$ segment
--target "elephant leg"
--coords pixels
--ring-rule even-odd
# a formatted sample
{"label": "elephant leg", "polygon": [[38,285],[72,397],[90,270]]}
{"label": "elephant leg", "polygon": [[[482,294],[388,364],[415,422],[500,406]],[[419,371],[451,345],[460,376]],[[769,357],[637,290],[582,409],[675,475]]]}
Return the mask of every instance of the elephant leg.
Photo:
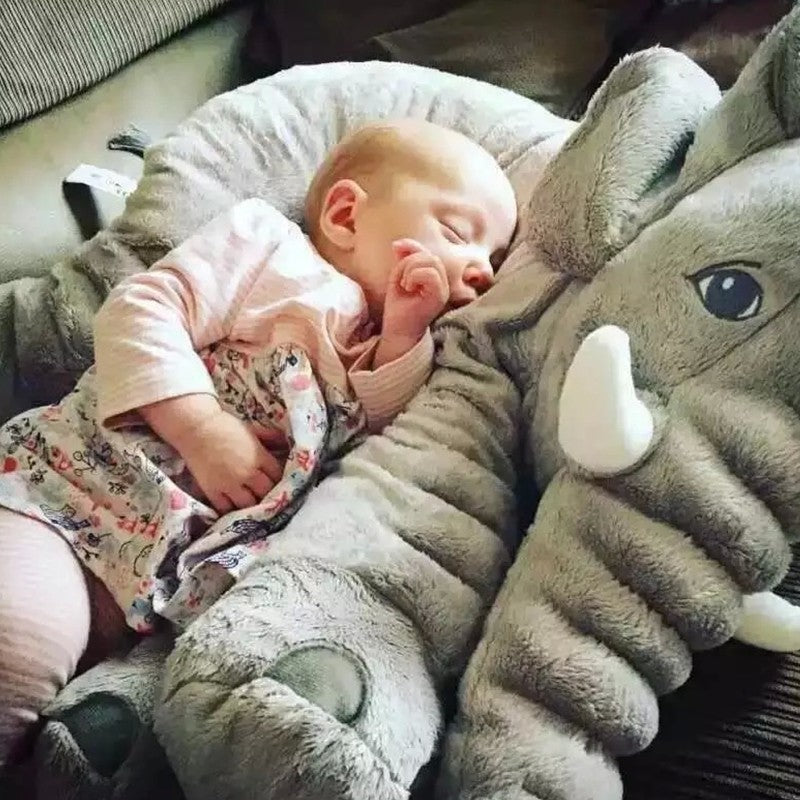
{"label": "elephant leg", "polygon": [[426,647],[418,631],[405,616],[350,571],[310,558],[292,558],[260,564],[195,622],[179,640],[169,660],[163,695],[156,713],[155,730],[189,800],[249,800],[291,797],[300,800],[401,800],[434,751],[440,731],[440,710],[434,683],[426,664]]}
{"label": "elephant leg", "polygon": [[165,659],[172,645],[172,636],[165,634],[146,639],[123,658],[109,658],[70,682],[45,712],[46,723],[38,739],[35,754],[37,796],[43,800],[63,797],[72,800],[106,800],[112,798],[135,800],[157,797],[164,800],[179,800],[182,795],[164,755],[152,732],[152,714],[163,672]]}

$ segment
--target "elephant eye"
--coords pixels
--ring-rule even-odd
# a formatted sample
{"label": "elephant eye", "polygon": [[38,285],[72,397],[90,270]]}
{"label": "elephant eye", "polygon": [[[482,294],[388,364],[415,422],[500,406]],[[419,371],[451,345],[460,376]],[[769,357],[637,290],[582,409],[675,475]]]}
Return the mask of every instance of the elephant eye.
{"label": "elephant eye", "polygon": [[764,292],[759,282],[747,271],[731,266],[713,266],[702,269],[693,275],[689,276],[705,308],[712,314],[721,319],[736,321],[748,320],[758,314],[762,304]]}

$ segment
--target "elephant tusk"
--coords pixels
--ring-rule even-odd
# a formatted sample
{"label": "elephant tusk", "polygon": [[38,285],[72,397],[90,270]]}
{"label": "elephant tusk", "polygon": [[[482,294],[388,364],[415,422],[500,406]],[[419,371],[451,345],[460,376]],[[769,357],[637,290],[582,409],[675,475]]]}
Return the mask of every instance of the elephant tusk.
{"label": "elephant tusk", "polygon": [[653,416],[636,394],[632,376],[629,337],[621,328],[609,325],[597,329],[583,341],[567,371],[559,402],[558,438],[562,449],[571,460],[592,473],[609,476],[626,471],[639,462],[652,443],[654,434]]}

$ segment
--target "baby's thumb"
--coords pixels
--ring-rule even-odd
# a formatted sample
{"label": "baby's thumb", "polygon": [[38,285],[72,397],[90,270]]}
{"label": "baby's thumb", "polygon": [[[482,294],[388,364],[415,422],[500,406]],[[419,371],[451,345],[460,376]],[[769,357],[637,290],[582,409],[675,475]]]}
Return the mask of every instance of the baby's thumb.
{"label": "baby's thumb", "polygon": [[424,249],[421,244],[412,239],[400,239],[392,242],[392,247],[394,254],[398,261],[401,261],[406,258],[417,253],[423,252]]}

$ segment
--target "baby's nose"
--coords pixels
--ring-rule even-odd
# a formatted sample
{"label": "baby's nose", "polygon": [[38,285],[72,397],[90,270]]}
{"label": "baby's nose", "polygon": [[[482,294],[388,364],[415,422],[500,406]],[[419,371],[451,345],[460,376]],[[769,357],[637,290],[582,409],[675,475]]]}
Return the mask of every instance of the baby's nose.
{"label": "baby's nose", "polygon": [[488,259],[486,260],[478,260],[470,262],[464,271],[462,278],[464,284],[473,289],[479,294],[489,289],[494,284],[494,271]]}
{"label": "baby's nose", "polygon": [[450,302],[451,307],[460,307],[471,302],[491,287],[494,282],[494,271],[489,263],[472,262],[464,269],[460,280],[451,285]]}

